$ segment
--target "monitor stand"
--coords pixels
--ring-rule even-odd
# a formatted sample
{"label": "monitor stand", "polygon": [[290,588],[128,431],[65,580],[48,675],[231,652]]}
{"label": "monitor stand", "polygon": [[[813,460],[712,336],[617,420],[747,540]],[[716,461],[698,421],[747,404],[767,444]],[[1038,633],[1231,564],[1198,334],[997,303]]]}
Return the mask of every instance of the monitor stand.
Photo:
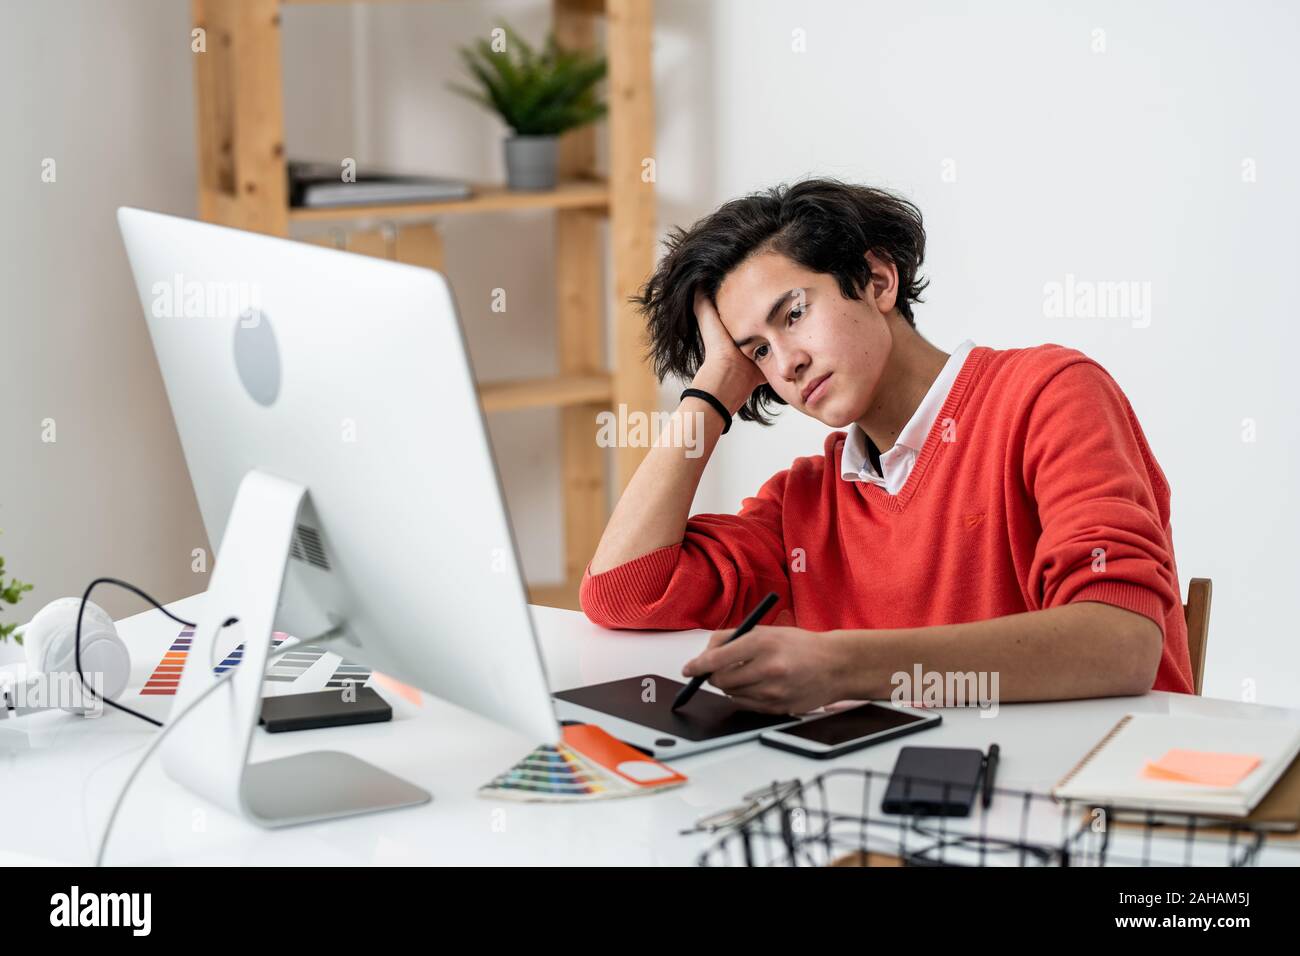
{"label": "monitor stand", "polygon": [[[365,761],[339,751],[315,751],[249,764],[252,736],[260,717],[263,679],[296,522],[308,492],[304,486],[256,469],[242,479],[224,534],[171,713],[166,739],[161,742],[161,761],[169,775],[195,793],[262,826],[271,828],[423,804],[433,799],[429,792]],[[214,675],[215,652],[224,621],[237,617],[245,640],[241,664],[224,675]],[[186,714],[185,709],[207,691],[207,697]],[[208,691],[221,677],[223,686]]]}

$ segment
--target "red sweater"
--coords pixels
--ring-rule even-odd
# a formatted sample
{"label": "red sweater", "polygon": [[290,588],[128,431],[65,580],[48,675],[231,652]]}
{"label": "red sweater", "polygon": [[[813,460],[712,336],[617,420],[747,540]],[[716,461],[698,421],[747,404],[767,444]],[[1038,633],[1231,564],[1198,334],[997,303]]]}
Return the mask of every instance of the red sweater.
{"label": "red sweater", "polygon": [[771,622],[813,630],[907,628],[982,620],[1082,601],[1102,602],[1143,614],[1161,626],[1164,651],[1152,689],[1192,693],[1191,665],[1170,527],[1170,489],[1125,395],[1103,367],[1077,350],[1051,344],[1022,349],[975,348],[968,354],[904,486],[892,497],[882,487],[840,476],[845,432],[830,432],[821,455],[802,457],[767,481],[736,515],[699,514],[689,518],[683,540],[593,576],[588,565],[579,591],[582,608],[592,622],[609,628],[678,629],[735,627],[769,590],[781,598]]}

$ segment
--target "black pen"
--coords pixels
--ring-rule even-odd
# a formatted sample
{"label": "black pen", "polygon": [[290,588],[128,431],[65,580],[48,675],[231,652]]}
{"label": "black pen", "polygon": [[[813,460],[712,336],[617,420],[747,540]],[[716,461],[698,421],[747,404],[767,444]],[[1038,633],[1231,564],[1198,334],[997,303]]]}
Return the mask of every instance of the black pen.
{"label": "black pen", "polygon": [[983,781],[982,805],[986,810],[990,805],[993,794],[993,783],[997,768],[1000,749],[998,744],[994,743],[990,745],[989,751],[985,759],[985,769]]}
{"label": "black pen", "polygon": [[[778,596],[776,592],[770,592],[746,618],[736,630],[720,647],[749,632],[778,601]],[[712,673],[697,675],[679,692],[670,710],[676,711],[686,703],[712,675]]]}

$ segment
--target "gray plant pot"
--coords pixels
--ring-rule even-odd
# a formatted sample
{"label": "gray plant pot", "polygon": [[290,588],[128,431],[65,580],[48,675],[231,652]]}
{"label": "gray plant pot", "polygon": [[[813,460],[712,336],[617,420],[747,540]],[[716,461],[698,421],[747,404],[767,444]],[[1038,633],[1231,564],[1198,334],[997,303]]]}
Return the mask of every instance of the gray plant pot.
{"label": "gray plant pot", "polygon": [[512,190],[546,190],[555,188],[557,180],[558,136],[523,136],[515,135],[505,139],[505,153],[508,188]]}

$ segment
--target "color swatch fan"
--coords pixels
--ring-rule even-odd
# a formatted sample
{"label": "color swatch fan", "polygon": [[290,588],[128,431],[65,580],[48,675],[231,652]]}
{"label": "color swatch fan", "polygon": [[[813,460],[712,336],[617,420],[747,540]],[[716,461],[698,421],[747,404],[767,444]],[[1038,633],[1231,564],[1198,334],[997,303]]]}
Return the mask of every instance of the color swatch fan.
{"label": "color swatch fan", "polygon": [[685,784],[687,778],[669,767],[652,759],[593,725],[572,724],[563,727],[563,742],[557,746],[540,746],[510,769],[479,789],[478,796],[523,801],[554,801],[563,802],[604,799],[656,792]]}

